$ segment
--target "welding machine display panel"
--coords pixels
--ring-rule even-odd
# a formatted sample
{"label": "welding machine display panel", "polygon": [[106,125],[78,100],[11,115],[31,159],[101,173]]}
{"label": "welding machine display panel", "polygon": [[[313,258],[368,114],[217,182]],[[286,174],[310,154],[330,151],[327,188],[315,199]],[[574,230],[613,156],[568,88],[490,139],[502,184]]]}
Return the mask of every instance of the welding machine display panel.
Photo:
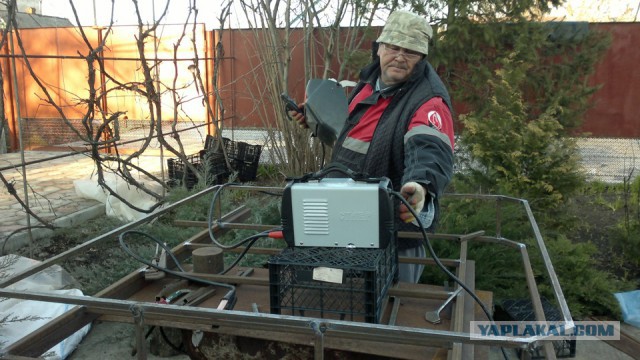
{"label": "welding machine display panel", "polygon": [[[329,178],[317,182],[301,183],[295,184],[290,190],[295,246],[345,247],[376,248],[386,245],[386,239],[381,239],[381,223],[390,211],[390,203],[385,191],[381,194],[380,183],[364,183],[356,182],[350,179],[333,179]],[[380,196],[387,197],[381,201]]]}

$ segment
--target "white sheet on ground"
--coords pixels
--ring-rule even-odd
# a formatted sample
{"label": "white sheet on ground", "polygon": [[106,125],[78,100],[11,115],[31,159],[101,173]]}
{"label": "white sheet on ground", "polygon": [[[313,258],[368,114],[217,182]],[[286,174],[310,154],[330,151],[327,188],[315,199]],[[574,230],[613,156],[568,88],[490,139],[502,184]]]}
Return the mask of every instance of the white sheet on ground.
{"label": "white sheet on ground", "polygon": [[[18,299],[0,299],[0,318],[7,316],[11,319],[20,319],[37,317],[39,319],[16,322],[9,322],[0,326],[0,338],[3,342],[2,347],[7,347],[61,315],[75,307],[70,305]],[[67,289],[76,281],[63,269],[57,265],[53,266],[7,287],[7,289],[50,293],[54,294],[83,296],[82,290],[77,289]],[[70,336],[49,350],[50,356],[46,359],[65,359],[70,355],[90,329],[90,325],[87,325]],[[9,267],[0,269],[0,277],[7,278],[13,274],[18,273],[39,263],[39,261],[15,255],[0,256],[0,264],[7,264],[12,257],[16,261]]]}
{"label": "white sheet on ground", "polygon": [[[107,216],[118,218],[125,221],[135,221],[147,215],[145,213],[132,209],[119,199],[109,193],[98,184],[97,179],[91,179],[85,180],[74,180],[74,187],[78,196],[99,201],[105,204],[105,211]],[[121,197],[138,208],[147,210],[157,203],[157,199],[129,184],[122,178],[110,173],[104,173],[104,182]],[[161,193],[162,189],[160,185],[152,183],[151,185],[144,184],[156,193]]]}

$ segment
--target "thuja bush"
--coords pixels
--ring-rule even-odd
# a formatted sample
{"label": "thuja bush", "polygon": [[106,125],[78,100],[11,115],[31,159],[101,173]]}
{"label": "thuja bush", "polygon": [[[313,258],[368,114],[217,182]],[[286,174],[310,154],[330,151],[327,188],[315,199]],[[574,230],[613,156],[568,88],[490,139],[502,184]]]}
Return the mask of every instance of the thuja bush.
{"label": "thuja bush", "polygon": [[561,115],[562,108],[556,105],[551,106],[534,119],[529,119],[529,110],[520,90],[521,83],[525,80],[527,64],[505,60],[501,69],[497,70],[497,79],[488,81],[491,91],[483,111],[475,111],[459,117],[466,128],[460,139],[462,147],[468,151],[468,159],[461,177],[469,184],[473,184],[480,190],[528,199],[534,208],[545,212],[554,210],[584,182],[575,143],[570,139],[563,136],[563,128],[558,119]]}
{"label": "thuja bush", "polygon": [[575,208],[580,210],[581,220],[573,233],[568,233],[568,237],[574,241],[580,242],[589,241],[594,243],[599,250],[594,256],[600,260],[599,267],[608,271],[626,280],[640,282],[640,177],[632,178],[633,172],[624,178],[623,183],[608,183],[592,181],[580,190],[580,195],[575,197],[569,204],[569,209]]}
{"label": "thuja bush", "polygon": [[[546,246],[548,250],[565,297],[574,318],[579,319],[585,316],[598,315],[609,316],[620,319],[620,308],[613,294],[621,291],[630,290],[634,284],[618,279],[610,273],[601,270],[593,256],[598,251],[594,243],[575,243],[570,241],[564,236],[557,236],[546,240]],[[551,284],[545,274],[540,273],[539,292],[551,300],[552,289]],[[537,270],[542,268],[542,258],[537,256],[532,258],[533,265]]]}
{"label": "thuja bush", "polygon": [[[624,260],[633,268],[632,272],[637,275],[640,274],[640,251],[640,177],[636,177],[632,180],[627,178],[622,185],[621,200],[621,205],[618,211],[623,211],[622,219],[614,226],[612,233],[612,246],[624,256]],[[640,278],[635,280],[640,281]]]}
{"label": "thuja bush", "polygon": [[[484,230],[484,235],[497,237],[520,242],[530,238],[532,233],[520,204],[501,201],[483,200],[471,198],[450,198],[444,197],[442,204],[442,217],[437,232],[443,233],[464,235]],[[517,249],[499,244],[487,243],[477,243],[473,241],[469,241],[468,258],[475,261],[476,289],[493,292],[494,302],[498,305],[503,299],[524,298],[528,297],[521,257]],[[459,258],[460,243],[443,240],[433,239],[431,243],[437,256],[441,258]],[[439,285],[445,282],[453,283],[442,271],[435,267],[428,267],[420,281]],[[456,190],[464,191],[464,187],[456,185]]]}

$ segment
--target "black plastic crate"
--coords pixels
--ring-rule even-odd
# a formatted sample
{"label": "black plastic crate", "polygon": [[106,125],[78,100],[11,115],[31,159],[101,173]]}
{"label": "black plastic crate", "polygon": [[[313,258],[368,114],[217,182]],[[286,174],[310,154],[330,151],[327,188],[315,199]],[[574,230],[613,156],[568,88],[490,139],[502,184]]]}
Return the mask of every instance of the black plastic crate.
{"label": "black plastic crate", "polygon": [[[205,144],[204,149],[208,152],[223,153],[222,146],[219,145],[219,139],[216,137],[211,135],[207,135],[205,140]],[[227,156],[231,159],[237,158],[237,151],[236,142],[231,140],[227,138],[222,138],[225,152],[226,150]]]}
{"label": "black plastic crate", "polygon": [[[167,162],[169,185],[176,186],[184,185],[187,189],[191,189],[198,181],[196,173],[192,170],[179,158],[168,158]],[[193,154],[186,157],[188,162],[193,165],[198,171],[201,167],[201,162],[199,154]],[[184,176],[186,171],[186,177]]]}
{"label": "black plastic crate", "polygon": [[256,179],[257,175],[258,166],[258,162],[250,162],[235,160],[231,160],[231,163],[234,170],[238,172],[238,179],[242,182],[252,181]]}
{"label": "black plastic crate", "polygon": [[240,160],[245,162],[258,163],[261,153],[261,145],[253,145],[243,142],[237,142],[236,147],[237,145],[237,154],[234,159]]}
{"label": "black plastic crate", "polygon": [[220,184],[226,182],[230,173],[225,160],[224,154],[220,153],[207,152],[206,150],[201,150],[200,155],[201,163],[203,164],[202,169],[209,185],[214,184]]}
{"label": "black plastic crate", "polygon": [[[211,185],[223,183],[228,179],[229,173],[222,154],[209,153],[203,150],[198,153],[186,156],[187,161],[195,167],[197,171],[204,175],[205,179],[207,185]],[[169,186],[178,186],[183,185],[190,190],[197,184],[198,180],[197,174],[193,171],[179,158],[171,158],[167,160]],[[184,176],[186,171],[186,177]]]}
{"label": "black plastic crate", "polygon": [[[256,180],[258,166],[262,148],[262,145],[252,145],[245,142],[239,142],[233,141],[227,138],[222,138],[224,148],[229,159],[232,170],[238,172],[238,179],[243,182]],[[210,135],[207,135],[205,142],[205,150],[209,153],[222,153],[222,147],[218,138]]]}
{"label": "black plastic crate", "polygon": [[[271,313],[321,318],[327,318],[374,323],[379,323],[383,312],[388,289],[396,278],[397,268],[397,255],[395,243],[391,243],[386,249],[361,249],[302,247],[285,249],[278,255],[272,257],[269,262],[270,294]],[[314,271],[320,268],[337,269],[342,272],[342,281],[339,283],[314,280]]]}
{"label": "black plastic crate", "polygon": [[262,147],[259,145],[253,145],[239,141],[236,145],[237,149],[237,156],[234,160],[233,164],[234,168],[238,173],[239,180],[243,182],[252,181],[256,179],[260,156]]}
{"label": "black plastic crate", "polygon": [[[510,319],[516,321],[528,322],[537,321],[531,300],[527,299],[507,299],[502,302],[502,307]],[[576,354],[576,339],[567,340],[563,339],[562,340],[552,341],[557,358],[573,358]],[[545,297],[541,297],[541,302],[546,321],[552,322],[565,321],[558,309],[549,301]],[[543,359],[544,355],[542,347],[530,350],[532,359]]]}

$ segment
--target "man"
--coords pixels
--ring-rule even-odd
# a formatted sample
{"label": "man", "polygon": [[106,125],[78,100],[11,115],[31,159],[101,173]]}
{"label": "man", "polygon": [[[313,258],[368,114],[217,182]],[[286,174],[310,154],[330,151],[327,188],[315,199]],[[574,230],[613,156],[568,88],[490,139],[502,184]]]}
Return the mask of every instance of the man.
{"label": "man", "polygon": [[[433,30],[423,17],[407,11],[396,11],[391,14],[378,39],[378,59],[361,70],[359,82],[349,97],[349,117],[334,146],[332,162],[338,162],[357,172],[363,172],[373,177],[385,176],[391,179],[394,189],[402,194],[417,212],[422,223],[429,231],[433,231],[439,212],[438,201],[451,178],[453,169],[453,128],[450,97],[444,85],[426,58],[429,40]],[[398,239],[399,256],[426,257],[425,250],[420,239]],[[399,280],[414,283],[419,282],[424,266],[413,264],[399,264]],[[399,207],[398,231],[418,231],[417,222],[402,203]],[[290,116],[300,124],[306,126],[304,115],[289,111]]]}

